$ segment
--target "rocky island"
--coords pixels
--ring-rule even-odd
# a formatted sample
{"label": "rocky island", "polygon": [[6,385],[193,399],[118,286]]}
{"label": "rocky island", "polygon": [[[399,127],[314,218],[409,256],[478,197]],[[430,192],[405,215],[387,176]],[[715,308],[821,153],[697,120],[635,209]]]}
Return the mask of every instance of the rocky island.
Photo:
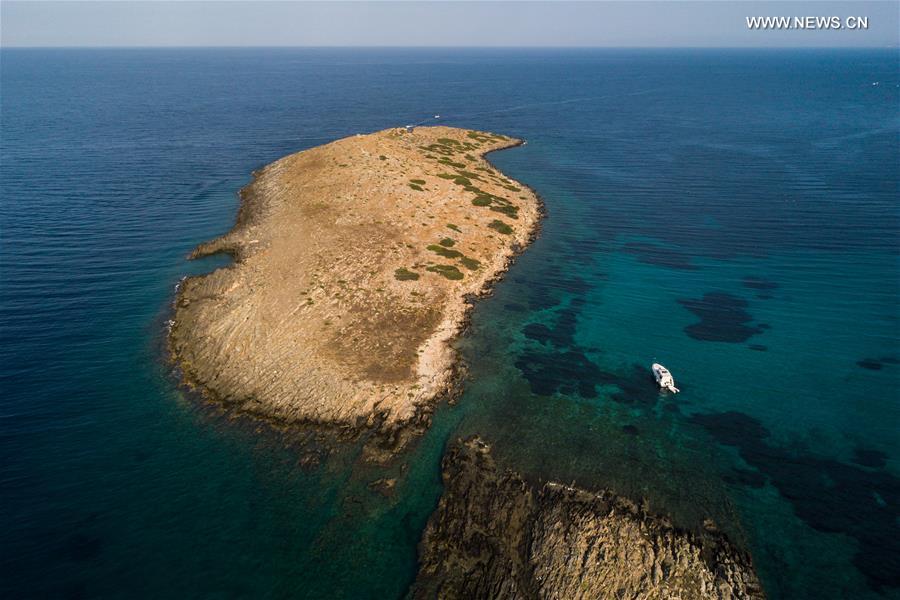
{"label": "rocky island", "polygon": [[607,491],[593,492],[553,482],[538,485],[527,482],[517,473],[497,467],[488,445],[475,437],[454,445],[444,457],[442,472],[444,493],[427,526],[420,547],[420,569],[410,594],[412,598],[511,598],[558,599],[603,598],[630,599],[755,600],[765,597],[748,555],[736,548],[709,521],[700,533],[678,529],[665,517],[651,514],[644,506]]}
{"label": "rocky island", "polygon": [[245,413],[284,423],[336,426],[346,431],[377,430],[388,447],[400,446],[407,431],[427,426],[435,401],[454,390],[456,356],[449,343],[462,330],[471,306],[469,298],[484,293],[534,235],[540,216],[540,201],[530,189],[502,175],[485,160],[484,154],[522,143],[499,134],[445,127],[420,127],[413,130],[393,129],[350,137],[284,157],[254,173],[254,180],[242,190],[237,223],[228,234],[196,247],[192,259],[223,252],[234,257],[231,266],[185,280],[179,287],[168,342],[170,352],[187,384]]}

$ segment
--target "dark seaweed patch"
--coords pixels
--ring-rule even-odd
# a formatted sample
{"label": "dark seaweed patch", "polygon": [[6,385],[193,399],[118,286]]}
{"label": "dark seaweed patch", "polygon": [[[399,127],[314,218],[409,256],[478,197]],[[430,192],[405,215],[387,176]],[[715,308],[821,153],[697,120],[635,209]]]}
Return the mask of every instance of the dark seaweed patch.
{"label": "dark seaweed patch", "polygon": [[[618,387],[610,396],[613,401],[628,404],[642,404],[652,406],[659,400],[660,394],[646,366],[632,365],[621,372],[610,372],[602,369],[588,357],[589,353],[598,354],[601,349],[581,347],[575,340],[578,316],[585,304],[584,294],[593,288],[584,278],[550,266],[541,275],[532,279],[515,278],[515,282],[522,285],[529,307],[533,310],[545,310],[557,307],[548,323],[529,323],[521,329],[525,337],[538,343],[529,347],[520,354],[515,364],[529,384],[533,394],[548,396],[558,393],[591,398],[597,397],[597,386],[605,385]],[[567,306],[559,306],[564,295],[573,295]]]}
{"label": "dark seaweed patch", "polygon": [[560,299],[551,289],[546,286],[538,286],[528,291],[527,299],[528,305],[531,310],[544,310],[556,306],[560,303]]}
{"label": "dark seaweed patch", "polygon": [[522,331],[525,336],[542,344],[545,344],[552,341],[554,335],[552,329],[544,324],[536,323],[532,323],[525,326]]}
{"label": "dark seaweed patch", "polygon": [[897,527],[900,516],[900,479],[883,470],[872,470],[817,456],[811,453],[780,447],[769,442],[769,432],[760,422],[744,413],[732,412],[694,415],[691,420],[705,429],[722,444],[736,447],[744,461],[766,475],[782,496],[793,505],[795,514],[814,529],[824,532],[848,535],[858,540],[859,548],[853,563],[875,588],[900,587],[900,532]]}
{"label": "dark seaweed patch", "polygon": [[564,244],[569,248],[566,252],[568,262],[583,264],[590,264],[598,254],[608,247],[608,241],[595,236],[589,237],[581,237],[569,240]]}
{"label": "dark seaweed patch", "polygon": [[546,280],[542,278],[531,279],[517,277],[512,280],[522,286],[525,298],[529,309],[536,311],[543,310],[556,306],[560,303],[560,299],[554,288],[546,283]]}
{"label": "dark seaweed patch", "polygon": [[574,308],[570,308],[562,309],[557,312],[557,319],[555,327],[553,328],[554,334],[559,341],[559,346],[570,346],[574,345],[574,337],[576,332],[578,311]]}
{"label": "dark seaweed patch", "polygon": [[551,283],[557,288],[572,294],[581,295],[589,291],[592,287],[589,283],[582,278],[575,276],[567,277],[554,278]]}
{"label": "dark seaweed patch", "polygon": [[531,352],[527,351],[521,354],[515,364],[527,380],[533,392],[539,395],[550,396],[557,392],[570,395],[579,395],[584,398],[597,398],[596,386],[607,382],[607,375],[583,353],[576,350],[569,350],[564,352],[544,351]]}
{"label": "dark seaweed patch", "polygon": [[[592,289],[592,285],[582,278],[574,275],[565,275],[555,271],[544,272],[541,276],[531,279],[516,279],[517,283],[525,283],[528,305],[533,310],[541,310],[551,308],[560,304],[562,292],[577,296],[582,295]],[[573,302],[580,302],[583,300],[577,299]]]}
{"label": "dark seaweed patch", "polygon": [[886,464],[887,455],[881,451],[857,447],[854,451],[854,455],[853,462],[862,466],[873,468],[883,468]]}
{"label": "dark seaweed patch", "polygon": [[523,329],[523,334],[530,339],[537,341],[542,344],[550,343],[557,348],[563,348],[575,346],[575,336],[577,325],[578,314],[585,300],[576,297],[571,300],[569,307],[559,309],[555,313],[555,319],[552,327],[537,323],[528,324]]}
{"label": "dark seaweed patch", "polygon": [[750,349],[756,351],[764,352],[768,350],[767,346],[758,344],[751,344],[747,346]]}
{"label": "dark seaweed patch", "polygon": [[605,241],[598,237],[592,236],[590,237],[577,237],[570,240],[566,240],[566,244],[571,250],[588,255],[593,255],[603,249]]}
{"label": "dark seaweed patch", "polygon": [[875,359],[867,358],[859,361],[858,360],[856,364],[862,368],[870,370],[881,370],[883,366],[881,362]]}
{"label": "dark seaweed patch", "polygon": [[770,291],[779,288],[779,284],[775,282],[759,277],[748,276],[743,278],[742,282],[744,287],[751,289],[765,291]]}
{"label": "dark seaweed patch", "polygon": [[619,389],[611,394],[611,399],[619,403],[653,405],[659,399],[659,393],[646,367],[634,363],[621,374],[602,370],[586,356],[587,349],[578,345],[575,340],[579,312],[584,304],[584,299],[577,297],[571,300],[568,307],[556,310],[552,324],[534,323],[526,325],[522,331],[526,337],[541,344],[541,348],[530,349],[521,354],[516,364],[529,383],[534,393],[540,395],[551,395],[555,393],[578,394],[586,398],[596,398],[596,385],[614,385]]}
{"label": "dark seaweed patch", "polygon": [[582,278],[574,275],[569,275],[561,269],[552,268],[544,271],[532,278],[527,279],[519,277],[515,278],[514,281],[525,284],[531,289],[549,288],[553,290],[561,290],[576,295],[582,295],[592,289],[592,285]]}
{"label": "dark seaweed patch", "polygon": [[597,398],[596,387],[600,385],[613,385],[619,389],[609,396],[613,401],[631,405],[638,404],[652,406],[659,398],[658,390],[647,369],[638,365],[633,365],[622,374],[603,370],[588,358],[581,348],[576,347],[563,351],[548,349],[530,350],[522,353],[515,364],[529,383],[533,393],[548,396],[558,393],[580,396],[584,398]]}
{"label": "dark seaweed patch", "polygon": [[81,600],[89,597],[88,594],[88,589],[86,583],[80,580],[64,584],[63,589],[62,587],[63,597],[67,600]]}
{"label": "dark seaweed patch", "polygon": [[645,243],[631,242],[625,244],[622,249],[626,253],[636,256],[639,262],[649,264],[675,269],[690,270],[695,270],[699,267],[691,263],[691,258],[688,254],[666,247]]}
{"label": "dark seaweed patch", "polygon": [[748,324],[754,319],[746,310],[748,304],[746,300],[723,292],[712,292],[706,294],[700,299],[681,299],[677,301],[701,319],[700,322],[684,327],[684,331],[692,338],[704,341],[737,343],[744,342],[752,336],[762,332],[762,325],[752,326]]}
{"label": "dark seaweed patch", "polygon": [[900,360],[895,357],[889,356],[887,357],[883,357],[879,359],[873,358],[865,358],[855,363],[862,368],[870,370],[881,370],[884,366],[900,364]]}
{"label": "dark seaweed patch", "polygon": [[65,542],[66,552],[70,559],[76,562],[86,562],[92,560],[98,556],[102,549],[102,540],[97,537],[79,533],[70,536]]}
{"label": "dark seaweed patch", "polygon": [[635,425],[627,424],[622,427],[622,431],[627,434],[634,436],[639,435],[639,429]]}
{"label": "dark seaweed patch", "polygon": [[723,477],[724,481],[733,485],[741,485],[756,488],[760,488],[764,486],[766,482],[766,477],[757,471],[735,468],[727,475]]}
{"label": "dark seaweed patch", "polygon": [[648,368],[638,364],[632,364],[623,374],[605,373],[606,379],[605,383],[611,383],[618,387],[620,391],[611,394],[611,399],[622,404],[638,404],[650,406],[654,405],[660,397],[660,392]]}

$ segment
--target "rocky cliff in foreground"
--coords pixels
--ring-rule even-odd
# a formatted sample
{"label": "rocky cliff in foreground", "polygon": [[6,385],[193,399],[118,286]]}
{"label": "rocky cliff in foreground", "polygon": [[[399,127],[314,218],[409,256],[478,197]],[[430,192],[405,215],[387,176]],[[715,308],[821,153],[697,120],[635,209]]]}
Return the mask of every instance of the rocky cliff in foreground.
{"label": "rocky cliff in foreground", "polygon": [[410,594],[414,598],[514,598],[719,599],[764,598],[748,555],[734,547],[722,534],[711,530],[699,536],[676,528],[665,518],[649,514],[633,502],[608,492],[591,492],[555,483],[534,487],[515,473],[497,468],[487,445],[474,437],[453,447],[444,458],[442,478],[446,490],[426,529],[420,548],[420,571]]}

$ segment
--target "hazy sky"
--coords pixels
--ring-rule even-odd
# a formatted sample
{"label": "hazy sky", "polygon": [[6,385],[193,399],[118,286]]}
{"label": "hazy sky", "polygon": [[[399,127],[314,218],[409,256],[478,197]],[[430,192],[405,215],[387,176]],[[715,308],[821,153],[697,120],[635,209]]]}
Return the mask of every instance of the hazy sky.
{"label": "hazy sky", "polygon": [[[3,0],[0,4],[0,40],[3,46],[619,46],[898,46],[900,23],[900,2],[837,1],[763,2],[737,1],[539,2],[350,2],[162,1],[59,2]],[[828,30],[752,31],[747,27],[746,16],[806,16],[868,17],[868,30]]]}

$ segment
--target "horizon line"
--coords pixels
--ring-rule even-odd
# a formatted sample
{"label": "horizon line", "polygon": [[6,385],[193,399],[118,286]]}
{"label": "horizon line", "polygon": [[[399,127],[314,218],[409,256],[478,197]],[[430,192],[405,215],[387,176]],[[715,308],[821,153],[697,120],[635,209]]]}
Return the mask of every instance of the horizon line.
{"label": "horizon line", "polygon": [[595,45],[563,46],[549,45],[527,46],[506,45],[486,46],[435,45],[431,46],[405,45],[74,45],[70,46],[64,45],[0,45],[0,50],[27,49],[142,49],[146,50],[187,49],[341,49],[354,50],[377,49],[424,49],[465,50],[499,50],[503,49],[520,50],[575,50],[579,49],[664,50],[895,50],[900,49],[900,44],[880,46],[868,45],[853,46],[849,45],[799,46],[795,45],[777,46],[683,46],[679,45],[671,46],[613,46]]}

